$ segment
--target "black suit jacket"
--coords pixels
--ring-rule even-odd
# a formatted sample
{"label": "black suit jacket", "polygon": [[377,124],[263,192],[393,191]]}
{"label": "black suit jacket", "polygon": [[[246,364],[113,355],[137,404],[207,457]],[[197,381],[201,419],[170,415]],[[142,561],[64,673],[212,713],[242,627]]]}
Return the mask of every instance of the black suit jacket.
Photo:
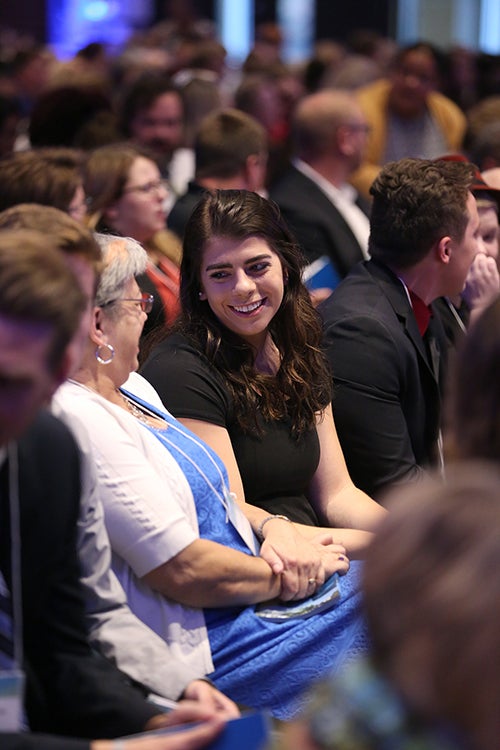
{"label": "black suit jacket", "polygon": [[[80,463],[78,450],[70,431],[52,415],[42,412],[18,443],[23,619],[23,642],[27,680],[26,709],[31,731],[48,732],[76,737],[107,738],[142,731],[148,719],[159,712],[143,699],[142,694],[128,684],[124,675],[102,658],[92,652],[87,641],[76,548],[76,527],[80,496]],[[11,586],[11,553],[8,461],[0,471],[0,565],[8,586]],[[0,735],[0,747],[5,748],[58,748],[57,740],[27,735]],[[63,747],[87,747],[88,743],[75,741]]]}
{"label": "black suit jacket", "polygon": [[350,474],[355,484],[374,497],[389,484],[416,479],[437,460],[437,442],[440,419],[441,389],[444,377],[446,346],[443,328],[437,315],[432,318],[424,341],[421,336],[404,286],[388,268],[372,260],[358,264],[319,308],[324,321],[324,345],[333,370],[334,392],[333,403],[335,422]]}
{"label": "black suit jacket", "polygon": [[354,265],[364,257],[360,246],[350,227],[337,209],[317,185],[291,164],[283,175],[270,189],[270,198],[278,204],[282,214],[296,238],[309,263],[322,256],[330,257],[339,276],[343,278]]}

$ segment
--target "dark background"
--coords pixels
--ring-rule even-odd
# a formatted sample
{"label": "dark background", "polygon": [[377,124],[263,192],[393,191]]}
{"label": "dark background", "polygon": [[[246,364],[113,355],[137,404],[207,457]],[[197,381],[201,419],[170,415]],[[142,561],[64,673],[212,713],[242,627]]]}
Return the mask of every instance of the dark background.
{"label": "dark background", "polygon": [[[315,0],[316,10],[316,39],[330,38],[342,41],[355,29],[371,29],[387,36],[394,36],[396,0]],[[31,35],[41,42],[46,42],[46,2],[42,0],[0,0],[0,24]],[[255,0],[255,24],[276,20],[276,0]],[[193,4],[200,15],[214,19],[215,0],[194,0]],[[165,18],[165,0],[156,0],[156,21]]]}

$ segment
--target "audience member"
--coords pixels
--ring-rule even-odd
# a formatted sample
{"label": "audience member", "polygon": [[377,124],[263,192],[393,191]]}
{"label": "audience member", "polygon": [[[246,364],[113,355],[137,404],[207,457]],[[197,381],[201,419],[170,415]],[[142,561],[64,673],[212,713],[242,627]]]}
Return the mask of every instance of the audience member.
{"label": "audience member", "polygon": [[0,93],[0,158],[10,155],[14,150],[22,118],[22,111],[21,104],[15,96]]}
{"label": "audience member", "polygon": [[355,90],[367,85],[377,80],[381,77],[381,69],[375,60],[361,54],[351,54],[346,55],[344,59],[337,65],[334,68],[325,70],[321,80],[321,89],[340,89]]}
{"label": "audience member", "polygon": [[186,225],[194,208],[207,190],[222,189],[245,189],[261,193],[264,188],[267,158],[267,138],[263,127],[253,118],[236,109],[224,109],[207,116],[202,122],[194,141],[195,163],[195,178],[189,183],[187,192],[176,201],[169,214],[167,221],[168,226],[183,240]]}
{"label": "audience member", "polygon": [[15,93],[21,103],[24,116],[29,117],[34,106],[39,97],[48,87],[52,70],[55,62],[55,57],[49,49],[36,42],[28,42],[16,51],[9,63],[10,77],[15,89]]}
{"label": "audience member", "polygon": [[487,182],[488,186],[496,190],[500,190],[500,167],[493,167],[490,169],[485,170],[481,173],[483,178]]}
{"label": "audience member", "polygon": [[442,325],[432,306],[435,298],[460,294],[470,267],[478,251],[479,222],[475,199],[470,191],[474,178],[474,166],[463,162],[405,159],[387,164],[371,188],[373,199],[369,250],[372,258],[356,266],[320,309],[324,322],[324,343],[331,365],[335,387],[334,406],[336,424],[349,471],[355,484],[375,497],[388,485],[414,480],[422,476],[426,467],[440,462],[440,406],[446,356],[446,341]]}
{"label": "audience member", "polygon": [[16,152],[0,161],[0,211],[22,203],[35,203],[52,206],[67,213],[79,221],[83,221],[87,209],[82,177],[82,155],[78,150],[58,148],[48,148],[23,152]]}
{"label": "audience member", "polygon": [[157,161],[162,176],[167,178],[175,195],[179,195],[186,191],[188,181],[194,176],[194,160],[191,149],[183,148],[184,111],[182,98],[179,89],[164,75],[146,73],[133,81],[123,93],[120,108],[120,123],[124,135],[140,146],[150,149]]}
{"label": "audience member", "polygon": [[356,262],[367,256],[369,228],[367,203],[360,199],[348,180],[353,171],[359,166],[363,157],[368,131],[366,120],[354,97],[348,92],[327,90],[306,97],[299,103],[293,118],[294,161],[270,189],[270,197],[277,202],[283,215],[296,237],[308,262],[329,260],[329,283],[322,284],[331,290]]}
{"label": "audience member", "polygon": [[364,570],[364,600],[372,641],[372,658],[338,676],[334,675],[315,690],[302,721],[287,728],[281,747],[309,750],[379,750],[383,748],[422,748],[438,750],[490,750],[497,745],[500,734],[500,585],[494,572],[499,562],[500,507],[498,471],[491,467],[471,465],[457,468],[444,484],[434,481],[398,493],[370,549]]}
{"label": "audience member", "polygon": [[[344,546],[332,543],[333,533],[314,542],[315,559],[303,568],[299,581],[293,569],[287,580],[280,560],[272,568],[258,553],[251,527],[229,492],[225,467],[215,453],[165,411],[150,385],[137,376],[149,403],[120,388],[137,365],[138,342],[148,307],[148,296],[142,295],[135,279],[146,262],[144,250],[119,238],[102,237],[106,264],[97,292],[95,313],[81,369],[55,395],[56,410],[74,430],[87,463],[97,468],[98,484],[113,552],[115,571],[124,586],[131,608],[159,634],[192,657],[230,697],[247,706],[269,708],[277,717],[288,718],[296,709],[301,694],[315,671],[340,663],[364,647],[363,626],[357,614],[356,563],[349,569]],[[309,618],[262,619],[255,605],[277,597],[286,600],[311,596],[334,572],[343,573],[338,601],[315,617],[312,602],[302,603]],[[269,516],[261,526],[262,536],[283,521]],[[349,538],[349,530],[338,531],[339,536]],[[274,680],[277,670],[282,679]]]}
{"label": "audience member", "polygon": [[70,82],[50,89],[41,95],[33,109],[30,119],[28,131],[30,145],[34,148],[63,146],[88,150],[99,146],[118,141],[121,137],[116,116],[113,110],[110,96],[104,85],[89,84],[85,81],[79,82],[75,75]]}
{"label": "audience member", "polygon": [[439,73],[439,55],[432,45],[420,42],[401,49],[396,56],[390,77],[379,80],[357,91],[358,100],[370,127],[364,163],[352,178],[352,182],[362,194],[368,195],[370,186],[383,164],[406,157],[435,158],[444,153],[460,149],[466,125],[465,117],[457,105],[438,91]]}
{"label": "audience member", "polygon": [[498,153],[498,122],[500,115],[500,95],[493,95],[482,99],[467,112],[467,126],[463,141],[463,149],[468,155],[471,161],[477,165],[481,171],[500,165],[497,159]]}
{"label": "audience member", "polygon": [[[141,372],[152,382],[166,406],[220,455],[229,473],[230,490],[238,497],[257,535],[265,528],[264,555],[284,544],[290,556],[292,547],[303,547],[303,536],[314,537],[319,527],[351,527],[338,532],[351,555],[358,556],[362,550],[356,529],[372,529],[382,509],[353,486],[345,467],[331,413],[331,380],[321,348],[320,321],[300,280],[301,254],[276,205],[253,193],[242,191],[221,191],[205,195],[192,214],[185,233],[181,295],[183,310],[178,332],[155,347]],[[284,515],[301,524],[298,537],[286,519],[267,524],[269,514]]]}
{"label": "audience member", "polygon": [[[486,183],[476,167],[475,175],[471,190],[475,198],[479,219],[478,252],[471,265],[462,292],[453,298],[443,297],[436,300],[434,304],[440,315],[450,347],[454,348],[469,324],[473,322],[496,296],[500,291],[500,279],[498,267],[499,259],[499,221],[498,217],[500,196],[500,192]],[[440,157],[445,160],[466,161],[466,158],[459,154]]]}
{"label": "audience member", "polygon": [[470,329],[460,347],[452,372],[448,419],[449,425],[447,451],[451,458],[466,458],[491,460],[498,463],[500,459],[500,404],[498,384],[498,375],[500,363],[500,301],[498,297],[483,313]]}
{"label": "audience member", "polygon": [[271,184],[281,172],[287,164],[290,150],[289,137],[289,121],[285,104],[277,77],[266,68],[266,70],[246,74],[234,93],[234,106],[257,120],[264,128],[267,134],[269,154],[269,159],[266,184]]}
{"label": "audience member", "polygon": [[476,164],[483,171],[489,170],[500,166],[500,124],[497,119],[496,121],[481,128],[474,138],[469,140],[467,152],[471,161]]}
{"label": "audience member", "polygon": [[168,186],[161,177],[157,164],[148,151],[134,145],[121,143],[103,147],[92,152],[85,163],[85,190],[90,202],[89,226],[97,231],[131,237],[142,243],[147,250],[149,262],[139,281],[143,291],[155,295],[151,318],[144,333],[158,326],[164,326],[174,321],[179,311],[179,264],[181,247],[177,237],[166,228]]}
{"label": "audience member", "polygon": [[184,106],[185,116],[185,133],[184,144],[190,148],[194,148],[194,142],[201,123],[207,115],[222,108],[223,104],[222,97],[217,83],[213,80],[213,76],[209,75],[209,71],[196,72],[190,77],[189,77],[181,88]]}
{"label": "audience member", "polygon": [[[80,490],[79,453],[70,433],[59,421],[40,409],[64,378],[68,367],[67,346],[76,329],[87,300],[64,258],[52,245],[51,240],[36,232],[3,230],[0,234],[0,412],[0,446],[1,454],[0,486],[0,560],[3,616],[2,667],[10,678],[17,677],[8,715],[3,713],[1,743],[4,748],[76,749],[111,750],[113,743],[102,740],[93,742],[68,739],[77,736],[113,737],[163,725],[208,718],[209,712],[187,706],[167,717],[143,699],[142,694],[128,685],[122,674],[92,652],[87,641],[79,582],[75,540]],[[124,743],[131,750],[174,750],[184,747],[177,739],[153,737]],[[192,741],[201,748],[221,730],[221,719],[213,719],[192,732]],[[23,693],[18,670],[25,668],[26,694],[23,712]],[[14,733],[24,724],[23,713],[33,733]],[[35,732],[54,732],[67,738],[42,735]],[[189,735],[183,735],[186,745],[191,747]]]}
{"label": "audience member", "polygon": [[[175,655],[165,642],[133,615],[127,605],[125,594],[111,568],[111,551],[104,523],[103,510],[94,484],[88,480],[82,491],[78,524],[77,545],[84,593],[86,616],[90,641],[93,647],[114,663],[136,683],[140,683],[147,692],[175,700],[182,696],[233,717],[237,712],[235,706],[204,679],[204,673],[191,667],[188,654]],[[87,314],[82,317],[79,330],[69,346],[70,356],[69,374],[79,365],[88,336],[95,284],[95,268],[101,266],[101,252],[91,233],[68,216],[52,207],[27,204],[17,206],[0,213],[0,229],[36,229],[51,239],[54,246],[64,254],[66,261],[76,276],[88,300]]]}

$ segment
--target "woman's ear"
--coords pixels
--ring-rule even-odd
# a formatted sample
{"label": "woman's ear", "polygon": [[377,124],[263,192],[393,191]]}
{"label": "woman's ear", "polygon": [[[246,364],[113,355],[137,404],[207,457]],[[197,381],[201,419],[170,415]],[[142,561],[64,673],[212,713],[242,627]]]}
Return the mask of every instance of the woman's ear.
{"label": "woman's ear", "polygon": [[207,299],[207,297],[204,291],[200,290],[198,294],[200,300],[202,301],[206,301]]}
{"label": "woman's ear", "polygon": [[105,315],[101,307],[97,306],[94,306],[91,320],[89,336],[93,343],[100,345],[107,342],[107,337],[103,329],[103,326],[105,329]]}

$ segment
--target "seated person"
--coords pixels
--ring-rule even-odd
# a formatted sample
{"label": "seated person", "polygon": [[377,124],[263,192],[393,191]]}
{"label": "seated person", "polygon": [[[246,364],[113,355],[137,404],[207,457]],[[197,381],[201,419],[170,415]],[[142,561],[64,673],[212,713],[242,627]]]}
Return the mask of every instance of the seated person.
{"label": "seated person", "polygon": [[448,403],[448,429],[445,443],[447,458],[482,459],[500,462],[500,407],[498,385],[498,374],[500,366],[500,298],[496,298],[469,330],[458,350],[452,373],[450,395]]}
{"label": "seated person", "polygon": [[460,149],[466,126],[465,115],[455,103],[439,92],[439,54],[433,46],[424,42],[417,42],[401,49],[396,56],[389,76],[375,81],[359,89],[356,94],[370,129],[364,160],[361,166],[352,176],[351,181],[361,194],[370,197],[370,187],[383,165],[407,157],[433,159],[446,152]]}
{"label": "seated person", "polygon": [[[498,216],[500,197],[500,191],[487,184],[477,169],[471,191],[475,197],[479,220],[478,251],[468,272],[463,290],[453,297],[440,297],[435,304],[441,317],[450,346],[455,347],[465,332],[469,324],[474,322],[488,305],[500,293],[500,279],[498,265],[500,261],[499,244],[499,223]],[[441,157],[444,161],[467,161],[463,156],[455,154]]]}
{"label": "seated person", "polygon": [[[288,718],[297,710],[303,690],[317,673],[340,664],[366,647],[357,591],[357,563],[349,564],[343,543],[333,543],[332,534],[316,534],[307,544],[314,554],[308,562],[300,560],[300,574],[285,570],[281,559],[276,559],[273,568],[258,552],[258,543],[247,520],[230,493],[226,468],[212,449],[164,410],[154,392],[144,400],[121,387],[138,364],[138,341],[152,300],[139,289],[135,278],[143,269],[147,258],[141,247],[116,238],[102,237],[106,264],[97,293],[94,315],[83,360],[73,379],[62,385],[54,399],[54,410],[70,425],[78,439],[87,467],[94,463],[113,555],[113,567],[125,590],[132,610],[173,646],[191,658],[191,663],[210,675],[215,684],[237,702],[254,708],[265,707],[280,718]],[[343,574],[339,582],[340,592],[333,606],[305,619],[297,617],[278,622],[260,617],[256,605],[274,599],[301,599],[312,594],[335,573]],[[278,550],[284,531],[271,532],[271,526],[293,526],[279,517],[266,515],[260,526],[261,539],[270,533]],[[153,389],[138,376],[144,394]],[[339,531],[339,539],[350,534],[348,529]]]}
{"label": "seated person", "polygon": [[[68,345],[75,334],[87,300],[69,265],[47,237],[37,232],[2,230],[0,234],[0,583],[0,661],[2,692],[0,728],[0,746],[6,750],[111,750],[116,746],[112,741],[68,739],[82,737],[110,738],[159,726],[209,717],[209,712],[186,706],[165,717],[125,680],[125,676],[92,651],[87,640],[76,550],[76,526],[80,497],[80,456],[69,430],[55,418],[40,409],[65,376],[69,364]],[[221,720],[215,720],[181,739],[156,737],[122,742],[124,750],[172,750],[205,745],[221,730]],[[22,674],[24,670],[26,689],[23,696]],[[37,732],[51,732],[64,736],[55,737]],[[31,732],[20,731],[28,722]]]}
{"label": "seated person", "polygon": [[[93,485],[94,477],[88,476],[88,483],[82,493],[78,523],[77,547],[80,560],[87,623],[91,645],[113,663],[132,680],[140,685],[149,693],[172,700],[188,698],[226,714],[230,719],[238,714],[237,708],[206,679],[203,671],[192,668],[189,663],[189,654],[175,655],[163,639],[142,623],[128,608],[123,590],[111,569],[111,551],[104,523],[102,506]],[[72,369],[79,364],[87,339],[96,281],[96,276],[101,264],[101,253],[92,233],[65,213],[49,206],[30,204],[20,204],[0,213],[0,229],[35,229],[51,237],[51,241],[64,255],[66,263],[73,271],[88,300],[86,315],[82,316],[79,328],[68,349]]]}
{"label": "seated person", "polygon": [[90,204],[88,224],[93,230],[131,237],[142,243],[148,252],[148,263],[140,281],[143,289],[155,295],[155,303],[145,333],[158,325],[170,324],[176,319],[179,309],[179,276],[180,242],[166,227],[168,188],[166,181],[162,179],[157,164],[149,153],[137,146],[119,143],[101,147],[93,151],[85,162],[84,177],[85,190]]}
{"label": "seated person", "polygon": [[447,482],[425,480],[421,485],[400,490],[367,555],[363,586],[365,606],[372,640],[371,658],[347,669],[341,676],[333,675],[315,690],[302,721],[287,728],[283,748],[310,750],[379,750],[383,748],[422,748],[440,750],[489,750],[497,746],[500,733],[500,581],[492,572],[500,562],[498,539],[500,534],[499,475],[493,467],[465,465],[450,474]]}
{"label": "seated person", "polygon": [[45,148],[13,153],[0,161],[0,212],[21,203],[28,203],[52,206],[65,212],[78,221],[83,221],[86,214],[86,201],[83,186],[82,164],[83,156],[77,149],[62,148]]}
{"label": "seated person", "polygon": [[[315,537],[319,526],[338,528],[334,535],[346,546],[351,557],[362,553],[368,532],[383,514],[382,509],[353,485],[345,465],[332,418],[332,383],[326,360],[321,352],[321,326],[301,277],[301,254],[276,205],[254,193],[242,191],[221,191],[204,197],[195,210],[186,229],[182,269],[182,316],[178,331],[154,348],[140,373],[150,381],[172,413],[210,445],[222,459],[229,472],[230,485],[257,533],[269,513],[284,515],[300,525],[300,536]],[[287,532],[285,521],[265,525],[264,557],[273,543],[267,536]]]}
{"label": "seated person", "polygon": [[194,208],[207,190],[240,188],[260,192],[264,187],[267,158],[267,142],[264,128],[251,116],[234,109],[227,108],[215,112],[205,117],[201,122],[195,136],[194,146],[196,170],[194,179],[189,182],[187,191],[177,199],[168,215],[167,226],[182,240],[186,225]]}

